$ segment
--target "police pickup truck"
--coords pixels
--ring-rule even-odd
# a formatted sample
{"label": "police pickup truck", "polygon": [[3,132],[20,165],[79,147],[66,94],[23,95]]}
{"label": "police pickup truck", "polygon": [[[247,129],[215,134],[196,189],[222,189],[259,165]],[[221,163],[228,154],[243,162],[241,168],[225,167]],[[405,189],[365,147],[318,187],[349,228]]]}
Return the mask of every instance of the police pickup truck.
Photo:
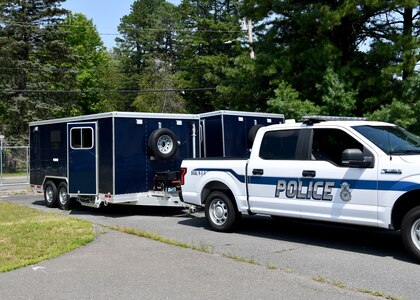
{"label": "police pickup truck", "polygon": [[260,214],[353,224],[397,230],[401,230],[403,244],[420,262],[420,138],[404,129],[389,123],[368,121],[360,118],[318,117],[305,117],[302,123],[289,122],[260,128],[256,133],[249,159],[188,159],[183,161],[181,168],[181,198],[185,203],[204,207],[206,217],[212,228],[217,231],[231,231],[240,219],[242,213]]}

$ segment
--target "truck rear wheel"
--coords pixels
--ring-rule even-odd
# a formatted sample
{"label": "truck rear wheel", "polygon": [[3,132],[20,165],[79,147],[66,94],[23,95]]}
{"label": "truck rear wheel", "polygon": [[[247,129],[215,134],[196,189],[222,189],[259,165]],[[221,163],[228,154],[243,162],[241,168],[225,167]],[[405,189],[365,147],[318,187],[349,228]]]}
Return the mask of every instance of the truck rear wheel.
{"label": "truck rear wheel", "polygon": [[205,211],[205,215],[211,226],[214,230],[223,232],[227,232],[232,230],[234,226],[237,222],[240,217],[240,215],[237,211],[233,203],[231,198],[226,193],[219,191],[214,191],[206,198]]}
{"label": "truck rear wheel", "polygon": [[65,182],[61,182],[58,187],[58,204],[60,209],[67,210],[70,208],[71,200],[71,199],[68,193],[67,185]]}
{"label": "truck rear wheel", "polygon": [[407,250],[420,262],[420,207],[415,207],[406,214],[403,219],[401,226],[401,233],[403,242]]}
{"label": "truck rear wheel", "polygon": [[57,205],[57,201],[58,195],[57,188],[53,182],[51,181],[47,181],[44,185],[44,195],[45,205],[48,207],[56,207]]}

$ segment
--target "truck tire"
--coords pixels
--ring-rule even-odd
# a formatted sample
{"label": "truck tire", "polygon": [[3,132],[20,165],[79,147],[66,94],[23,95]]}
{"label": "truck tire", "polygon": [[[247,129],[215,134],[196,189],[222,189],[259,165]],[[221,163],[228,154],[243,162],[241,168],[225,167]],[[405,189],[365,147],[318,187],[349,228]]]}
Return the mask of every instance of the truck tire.
{"label": "truck tire", "polygon": [[409,252],[415,257],[417,261],[420,261],[420,207],[415,207],[408,212],[404,217],[402,221],[401,228],[401,232],[402,238],[404,245]]}
{"label": "truck tire", "polygon": [[169,160],[175,156],[178,149],[178,145],[175,134],[172,130],[165,128],[159,128],[152,132],[153,133],[149,136],[148,143],[149,150],[151,151],[152,155],[160,160]]}
{"label": "truck tire", "polygon": [[240,213],[236,209],[233,203],[231,198],[225,193],[221,191],[214,191],[206,198],[205,209],[205,215],[211,226],[214,230],[222,232],[228,232],[232,230],[240,218]]}
{"label": "truck tire", "polygon": [[71,202],[71,198],[69,197],[67,185],[65,182],[61,182],[58,187],[58,204],[59,208],[63,210],[67,210],[70,208]]}
{"label": "truck tire", "polygon": [[251,127],[248,132],[247,142],[247,146],[250,150],[252,148],[255,137],[258,131],[261,127],[264,127],[264,125],[260,124],[256,124]]}
{"label": "truck tire", "polygon": [[56,207],[57,205],[57,201],[58,195],[57,188],[54,183],[55,182],[49,181],[47,181],[44,185],[44,197],[45,205],[48,207]]}

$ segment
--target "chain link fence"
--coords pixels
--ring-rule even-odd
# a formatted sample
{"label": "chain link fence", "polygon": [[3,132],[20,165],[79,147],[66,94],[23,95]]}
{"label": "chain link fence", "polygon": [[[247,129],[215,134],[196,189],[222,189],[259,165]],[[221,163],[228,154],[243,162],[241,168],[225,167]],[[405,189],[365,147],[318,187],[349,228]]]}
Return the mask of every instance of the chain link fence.
{"label": "chain link fence", "polygon": [[6,146],[0,145],[0,186],[5,185],[10,185],[29,184],[29,146]]}

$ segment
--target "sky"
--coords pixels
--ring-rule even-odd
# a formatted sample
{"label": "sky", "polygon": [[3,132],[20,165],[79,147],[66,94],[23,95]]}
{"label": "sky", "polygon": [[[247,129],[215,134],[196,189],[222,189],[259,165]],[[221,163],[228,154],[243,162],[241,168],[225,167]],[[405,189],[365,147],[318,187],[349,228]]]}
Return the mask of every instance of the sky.
{"label": "sky", "polygon": [[[117,29],[123,16],[130,14],[131,4],[136,0],[66,0],[61,6],[75,13],[83,13],[87,18],[92,19],[94,24],[95,24],[105,46],[109,49],[115,46],[115,39],[117,36],[118,31]],[[167,1],[178,5],[179,0]]]}

